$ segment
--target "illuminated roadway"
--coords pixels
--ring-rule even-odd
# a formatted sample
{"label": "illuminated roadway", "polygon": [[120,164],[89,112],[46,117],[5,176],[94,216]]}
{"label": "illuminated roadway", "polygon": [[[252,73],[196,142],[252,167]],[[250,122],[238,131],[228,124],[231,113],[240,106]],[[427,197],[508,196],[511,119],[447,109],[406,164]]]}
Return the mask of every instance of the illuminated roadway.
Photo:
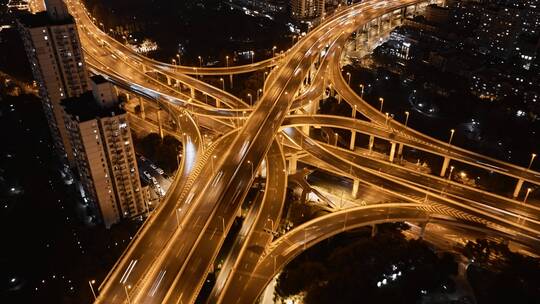
{"label": "illuminated roadway", "polygon": [[[254,277],[267,266],[267,257],[255,264],[256,255],[246,249],[255,244],[266,247],[281,211],[286,180],[282,149],[275,139],[283,125],[299,126],[322,125],[358,131],[517,178],[540,185],[540,175],[536,172],[455,147],[405,127],[393,120],[387,122],[385,115],[369,105],[352,91],[343,78],[340,65],[342,46],[353,31],[377,17],[423,1],[417,0],[368,1],[341,9],[304,37],[281,57],[250,65],[224,68],[200,68],[173,66],[157,62],[136,53],[98,30],[79,2],[67,1],[80,27],[80,35],[87,62],[94,72],[103,74],[117,85],[157,103],[177,121],[184,147],[182,166],[160,207],[151,215],[101,286],[97,303],[126,303],[128,294],[132,303],[193,303],[210,269],[254,179],[255,174],[265,158],[268,176],[264,196],[256,201],[261,205],[250,211],[246,227],[236,242],[230,258],[226,260],[211,298],[228,304],[225,295],[238,293],[238,282],[246,279],[245,274],[234,270],[241,266],[253,270]],[[538,212],[529,207],[517,206],[513,201],[451,183],[451,187],[441,179],[405,169],[320,143],[306,137],[300,144],[301,148],[319,161],[346,176],[360,179],[366,183],[389,185],[388,193],[414,204],[427,193],[434,205],[448,206],[487,222],[490,228],[511,230],[523,238],[538,237]],[[228,75],[275,66],[265,82],[265,92],[255,107],[251,108],[234,96],[185,74],[212,75]],[[330,81],[338,94],[372,122],[368,123],[346,118],[304,115],[287,117],[291,110],[311,111]],[[426,210],[410,206],[396,206],[361,210],[349,220],[363,223],[384,220],[418,220],[425,217]],[[202,145],[200,132],[192,114],[211,118],[231,131],[207,148]],[[287,245],[278,244],[285,256],[297,252],[299,241],[296,231],[285,238],[295,242]],[[285,133],[295,143],[301,135],[300,129],[288,128]],[[338,223],[330,223],[320,238],[340,231]],[[313,81],[297,96],[308,73]],[[153,72],[172,83],[172,87],[149,75]],[[218,100],[225,106],[216,109],[217,102],[202,100],[205,95]],[[186,92],[174,85],[176,81],[196,91]],[[246,297],[256,297],[261,291],[255,287]],[[273,200],[267,195],[273,191],[278,195]],[[269,232],[267,219],[272,219]],[[269,158],[277,161],[269,165]]]}

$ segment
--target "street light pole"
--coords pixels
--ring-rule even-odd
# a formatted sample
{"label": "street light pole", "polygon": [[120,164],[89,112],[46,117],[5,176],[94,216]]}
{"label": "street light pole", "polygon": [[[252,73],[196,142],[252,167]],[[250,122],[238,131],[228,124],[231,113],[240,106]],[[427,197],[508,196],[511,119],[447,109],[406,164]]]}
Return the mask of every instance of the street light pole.
{"label": "street light pole", "polygon": [[351,73],[349,72],[346,73],[348,77],[348,85],[350,86],[351,77]]}
{"label": "street light pole", "polygon": [[448,146],[450,146],[454,135],[455,131],[456,130],[452,129],[450,131],[450,137],[448,142]]}
{"label": "street light pole", "polygon": [[250,164],[251,170],[251,178],[254,179],[254,168],[253,163],[249,160],[248,159],[247,163]]}
{"label": "street light pole", "polygon": [[202,57],[200,56],[198,56],[199,61],[200,65],[200,68],[202,68]]}
{"label": "street light pole", "polygon": [[124,285],[124,289],[125,291],[128,304],[131,304],[131,298],[130,300],[128,289],[131,289],[131,285]]}
{"label": "street light pole", "polygon": [[523,202],[525,204],[528,198],[530,193],[532,192],[532,188],[528,188],[525,196]]}
{"label": "street light pole", "polygon": [[225,224],[224,217],[222,216],[217,215],[219,216],[217,217],[222,219],[222,223],[223,235],[224,233],[223,237],[225,237]]}
{"label": "street light pole", "polygon": [[216,155],[213,155],[211,159],[212,170],[212,174],[215,175],[214,162],[215,157],[216,159]]}
{"label": "street light pole", "polygon": [[450,169],[449,174],[447,180],[450,181],[451,179],[452,173],[454,169],[454,166],[451,166]]}
{"label": "street light pole", "polygon": [[407,111],[405,111],[406,118],[405,123],[405,128],[407,128],[407,127],[409,116],[410,113]]}
{"label": "street light pole", "polygon": [[252,96],[251,93],[248,93],[247,95],[249,98],[250,102],[250,106],[253,106]]}
{"label": "street light pole", "polygon": [[272,57],[275,57],[275,50],[278,48],[275,46],[273,46],[272,51]]}
{"label": "street light pole", "polygon": [[181,57],[180,53],[177,53],[176,56],[178,60],[177,59],[178,65],[181,65]]}
{"label": "street light pole", "polygon": [[176,208],[178,209],[175,209],[176,218],[177,222],[177,226],[180,226],[179,213],[180,211],[181,213],[181,208]]}
{"label": "street light pole", "polygon": [[93,296],[94,298],[95,301],[97,299],[96,294],[93,288],[93,284],[95,284],[95,280],[92,280],[88,282]]}
{"label": "street light pole", "polygon": [[531,157],[527,170],[531,170],[530,169],[533,163],[535,158],[536,158],[537,155],[534,153],[533,154],[532,152]]}
{"label": "street light pole", "polygon": [[258,89],[257,94],[257,101],[256,99],[257,103],[260,99],[260,94],[262,93],[262,89]]}
{"label": "street light pole", "polygon": [[363,98],[364,92],[364,85],[362,84],[359,85],[361,89],[361,98]]}
{"label": "street light pole", "polygon": [[380,112],[382,113],[384,101],[384,98],[380,97],[379,99],[380,105]]}

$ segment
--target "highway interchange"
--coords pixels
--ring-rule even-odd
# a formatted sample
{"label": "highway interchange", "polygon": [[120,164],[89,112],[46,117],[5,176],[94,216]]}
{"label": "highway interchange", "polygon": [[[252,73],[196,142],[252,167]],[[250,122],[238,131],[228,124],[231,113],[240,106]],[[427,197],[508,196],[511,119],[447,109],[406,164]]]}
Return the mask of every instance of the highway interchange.
{"label": "highway interchange", "polygon": [[[349,87],[342,73],[340,63],[345,43],[355,31],[383,15],[391,22],[427,3],[423,0],[369,1],[341,7],[285,52],[271,59],[243,66],[225,67],[187,67],[161,63],[142,56],[102,32],[79,1],[69,0],[67,4],[78,25],[86,62],[93,73],[102,74],[121,89],[159,106],[174,124],[164,130],[182,140],[183,146],[180,168],[160,205],[149,217],[100,287],[96,303],[193,303],[213,266],[225,238],[257,175],[265,175],[265,185],[246,217],[243,227],[219,273],[208,303],[252,303],[283,266],[301,251],[333,234],[362,225],[388,221],[422,222],[429,218],[474,223],[525,242],[537,243],[540,236],[540,214],[537,206],[520,204],[517,200],[400,166],[391,161],[378,159],[369,153],[360,153],[320,142],[309,136],[309,126],[342,129],[386,140],[395,145],[402,145],[521,180],[531,185],[540,185],[540,174],[534,171],[468,151],[422,134],[388,117],[368,104]],[[275,239],[273,232],[278,226],[285,199],[288,173],[294,173],[297,160],[375,188],[394,199],[395,203],[344,210],[306,223]],[[199,80],[199,76],[210,75],[225,76],[262,70],[271,71],[266,79],[262,96],[253,107],[233,95]],[[355,111],[352,118],[317,114],[318,105],[329,84]],[[152,122],[138,122],[138,127],[153,130],[160,129]],[[206,131],[217,134],[211,142],[203,140]],[[370,122],[354,119],[357,112],[368,118]]]}

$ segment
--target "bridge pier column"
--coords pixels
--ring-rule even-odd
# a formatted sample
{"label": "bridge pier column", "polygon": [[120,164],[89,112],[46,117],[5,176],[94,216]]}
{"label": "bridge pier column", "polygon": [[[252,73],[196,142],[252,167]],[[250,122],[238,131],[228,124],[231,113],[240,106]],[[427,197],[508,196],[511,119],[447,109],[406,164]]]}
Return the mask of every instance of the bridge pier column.
{"label": "bridge pier column", "polygon": [[195,98],[195,89],[192,87],[190,87],[190,94],[191,98]]}
{"label": "bridge pier column", "polygon": [[[350,150],[354,150],[355,147],[356,133],[353,129],[351,132],[350,149]],[[356,107],[353,107],[352,110],[352,118],[355,119],[356,117]]]}
{"label": "bridge pier column", "polygon": [[323,87],[321,94],[320,100],[324,100],[325,99],[325,95],[327,87],[327,80],[325,76],[321,76],[323,77],[323,84],[322,89]]}
{"label": "bridge pier column", "polygon": [[297,167],[297,162],[298,158],[294,153],[289,159],[289,174],[293,174],[296,173]]}
{"label": "bridge pier column", "polygon": [[350,150],[354,151],[355,147],[356,133],[354,130],[352,131],[351,132],[350,147],[349,146]]}
{"label": "bridge pier column", "polygon": [[421,231],[420,229],[420,231],[419,238],[422,239],[424,238],[426,228],[428,223],[426,222],[424,222],[420,224]]}
{"label": "bridge pier column", "polygon": [[216,101],[216,107],[219,108],[221,103],[220,101],[221,100],[217,98],[215,99]]}
{"label": "bridge pier column", "polygon": [[163,139],[164,135],[163,136],[163,131],[161,115],[161,110],[158,110],[157,113],[158,124],[159,130],[159,134],[161,139]]}
{"label": "bridge pier column", "polygon": [[310,111],[312,115],[313,115],[317,114],[319,106],[319,100],[314,100],[316,101],[312,101],[311,104]]}
{"label": "bridge pier column", "polygon": [[374,136],[372,135],[370,135],[368,147],[369,148],[369,152],[371,153],[374,145]]}
{"label": "bridge pier column", "polygon": [[358,196],[360,181],[359,179],[354,179],[353,182],[353,186],[351,194],[353,197],[354,198],[356,199]]}
{"label": "bridge pier column", "polygon": [[167,85],[170,86],[172,85],[172,82],[170,77],[166,75],[165,74],[167,81]]}
{"label": "bridge pier column", "polygon": [[139,102],[141,118],[144,120],[145,118],[145,114],[144,103],[142,97],[139,97]]}
{"label": "bridge pier column", "polygon": [[393,162],[394,160],[396,149],[396,143],[394,142],[391,143],[391,148],[389,156],[389,162]]}
{"label": "bridge pier column", "polygon": [[309,125],[303,125],[302,128],[302,132],[308,136],[309,136],[309,133],[310,129]]}
{"label": "bridge pier column", "polygon": [[378,17],[377,20],[377,34],[380,35],[381,31],[382,17]]}
{"label": "bridge pier column", "polygon": [[398,146],[397,157],[401,159],[403,151],[403,147],[404,147],[403,143],[400,143]]}
{"label": "bridge pier column", "polygon": [[446,173],[446,171],[450,163],[450,158],[446,157],[445,156],[443,163],[440,174],[441,177],[444,177]]}
{"label": "bridge pier column", "polygon": [[513,198],[517,198],[519,195],[519,193],[523,185],[524,181],[523,179],[518,179],[518,181],[514,190],[513,194]]}
{"label": "bridge pier column", "polygon": [[371,236],[372,238],[376,236],[377,232],[377,225],[375,224],[372,225]]}

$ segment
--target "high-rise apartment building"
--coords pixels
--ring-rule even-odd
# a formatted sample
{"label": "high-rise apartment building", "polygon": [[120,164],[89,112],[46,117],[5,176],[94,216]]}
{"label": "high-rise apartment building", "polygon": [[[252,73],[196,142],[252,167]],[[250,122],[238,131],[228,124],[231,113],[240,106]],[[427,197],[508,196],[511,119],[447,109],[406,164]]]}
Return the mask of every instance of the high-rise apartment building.
{"label": "high-rise apartment building", "polygon": [[76,97],[68,98],[62,101],[65,114],[64,118],[75,158],[76,168],[84,199],[92,206],[99,210],[103,222],[107,228],[121,219],[134,217],[144,212],[145,207],[133,143],[126,113],[119,105],[113,86],[101,76],[95,76],[91,79],[93,90]]}
{"label": "high-rise apartment building", "polygon": [[38,84],[43,107],[49,126],[55,147],[65,165],[74,166],[74,158],[65,125],[60,101],[65,98],[78,96],[90,89],[88,77],[81,48],[81,44],[73,17],[69,15],[66,5],[60,0],[45,0],[47,10],[43,12],[21,16],[18,20],[18,25],[31,67],[34,78]]}
{"label": "high-rise apartment building", "polygon": [[325,0],[291,0],[291,13],[293,18],[300,19],[309,19],[319,17],[323,15],[325,8]]}

